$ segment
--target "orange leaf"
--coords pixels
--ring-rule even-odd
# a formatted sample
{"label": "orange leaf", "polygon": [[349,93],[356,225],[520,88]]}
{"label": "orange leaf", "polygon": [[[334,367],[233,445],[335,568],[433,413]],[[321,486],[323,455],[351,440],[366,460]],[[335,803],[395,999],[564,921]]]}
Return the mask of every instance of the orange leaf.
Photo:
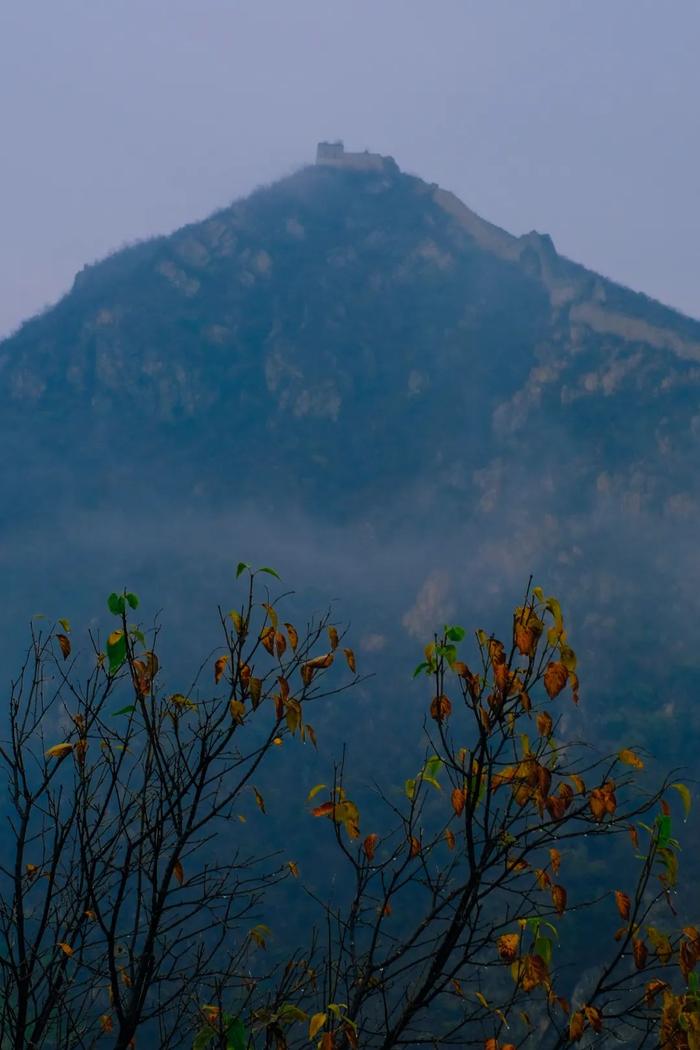
{"label": "orange leaf", "polygon": [[566,908],[567,896],[566,889],[560,885],[553,885],[551,888],[551,895],[553,903],[558,915],[563,915]]}
{"label": "orange leaf", "polygon": [[367,835],[363,843],[363,851],[368,861],[372,862],[375,855],[375,850],[379,837],[377,833],[372,833]]}
{"label": "orange leaf", "polygon": [[647,1006],[651,1006],[656,996],[662,991],[669,987],[668,982],[657,978],[652,980],[645,985],[645,999]]}
{"label": "orange leaf", "polygon": [[441,695],[434,698],[431,703],[430,708],[430,714],[432,718],[438,722],[441,722],[451,714],[452,708],[451,702],[447,696]]}
{"label": "orange leaf", "polygon": [[520,937],[519,933],[509,933],[499,937],[497,943],[497,948],[500,959],[505,962],[510,963],[514,962],[517,957],[519,947]]}
{"label": "orange leaf", "polygon": [[65,634],[57,634],[56,637],[58,641],[64,660],[67,659],[71,651],[71,642]]}
{"label": "orange leaf", "polygon": [[544,686],[551,700],[557,697],[565,686],[570,672],[562,662],[550,662],[545,672],[544,679]]}
{"label": "orange leaf", "polygon": [[61,949],[63,953],[69,957],[73,955],[74,950],[68,943],[64,942],[57,942],[57,946]]}
{"label": "orange leaf", "polygon": [[348,648],[344,648],[343,652],[344,652],[349,669],[354,675],[356,672],[356,661],[354,653],[352,649]]}
{"label": "orange leaf", "polygon": [[444,836],[449,849],[452,851],[456,848],[456,839],[453,831],[449,828],[445,830]]}
{"label": "orange leaf", "polygon": [[419,840],[414,836],[410,836],[409,840],[410,846],[410,857],[413,858],[420,854],[421,850],[421,845]]}
{"label": "orange leaf", "polygon": [[335,807],[333,802],[329,801],[316,807],[311,811],[311,815],[315,817],[330,816],[333,814]]}
{"label": "orange leaf", "polygon": [[299,878],[299,870],[298,866],[295,862],[290,860],[291,861],[287,861],[287,865],[292,876],[297,879]]}
{"label": "orange leaf", "polygon": [[333,651],[337,649],[339,643],[339,639],[337,629],[333,626],[328,626],[327,631],[331,648]]}
{"label": "orange leaf", "polygon": [[100,1028],[104,1034],[110,1034],[113,1030],[113,1020],[109,1014],[102,1014],[99,1019]]}
{"label": "orange leaf", "polygon": [[619,890],[614,891],[615,901],[619,914],[624,921],[628,920],[630,916],[630,899],[627,894]]}
{"label": "orange leaf", "polygon": [[173,872],[179,884],[182,885],[184,881],[184,869],[182,864],[179,860],[174,863]]}
{"label": "orange leaf", "polygon": [[633,954],[636,968],[641,971],[646,964],[648,953],[647,947],[643,940],[634,937],[633,942]]}
{"label": "orange leaf", "polygon": [[451,801],[454,812],[459,817],[462,813],[465,807],[466,801],[466,792],[462,789],[456,787],[452,790],[451,797]]}
{"label": "orange leaf", "polygon": [[561,856],[559,851],[555,848],[550,848],[549,851],[550,859],[552,870],[556,875],[559,872],[561,860]]}
{"label": "orange leaf", "polygon": [[593,1006],[588,1005],[584,1007],[584,1011],[586,1018],[596,1034],[602,1032],[602,1018],[599,1010]]}
{"label": "orange leaf", "polygon": [[553,721],[551,715],[547,712],[539,712],[536,717],[536,723],[539,735],[548,738],[552,735],[553,725]]}
{"label": "orange leaf", "polygon": [[584,1032],[585,1020],[583,1012],[579,1010],[572,1014],[569,1023],[569,1037],[570,1041],[575,1042],[580,1040]]}

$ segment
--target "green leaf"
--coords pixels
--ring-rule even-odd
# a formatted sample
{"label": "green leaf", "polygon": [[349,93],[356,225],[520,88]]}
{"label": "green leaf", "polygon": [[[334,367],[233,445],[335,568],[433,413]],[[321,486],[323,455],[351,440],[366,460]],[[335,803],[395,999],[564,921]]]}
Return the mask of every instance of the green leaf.
{"label": "green leaf", "polygon": [[415,789],[416,783],[415,779],[409,779],[405,781],[405,794],[409,800],[413,800],[415,793]]}
{"label": "green leaf", "polygon": [[460,626],[454,625],[446,628],[445,637],[453,642],[461,642],[465,637],[465,629]]}
{"label": "green leaf", "polygon": [[70,633],[71,629],[70,621],[65,618],[61,618],[57,621],[63,629],[66,634]]}
{"label": "green leaf", "polygon": [[245,570],[250,568],[249,563],[239,562],[237,566],[236,575],[237,580]]}
{"label": "green leaf", "polygon": [[668,845],[671,834],[671,819],[669,815],[662,814],[657,817],[658,836],[657,846],[661,849]]}
{"label": "green leaf", "polygon": [[127,592],[125,596],[127,601],[129,605],[132,609],[136,609],[139,604],[139,600],[137,595],[131,592]]}
{"label": "green leaf", "polygon": [[552,942],[548,937],[538,936],[535,941],[533,950],[535,954],[540,956],[549,967],[552,957]]}
{"label": "green leaf", "polygon": [[145,647],[146,645],[146,641],[145,636],[142,631],[137,628],[132,626],[130,629],[131,635],[137,640]]}
{"label": "green leaf", "polygon": [[239,1017],[231,1018],[225,1015],[224,1020],[227,1025],[226,1032],[227,1050],[246,1050],[248,1039],[244,1024]]}
{"label": "green leaf", "polygon": [[205,1025],[196,1035],[192,1045],[192,1050],[206,1050],[206,1048],[211,1041],[216,1038],[217,1033],[215,1029],[208,1025]]}
{"label": "green leaf", "polygon": [[293,1003],[285,1002],[280,1007],[278,1013],[278,1017],[281,1022],[285,1024],[291,1024],[295,1022],[303,1022],[308,1021],[309,1015],[304,1011]]}
{"label": "green leaf", "polygon": [[125,599],[114,592],[108,596],[107,602],[109,610],[115,615],[120,615],[124,613],[125,609]]}
{"label": "green leaf", "polygon": [[107,640],[107,653],[109,661],[109,674],[115,674],[126,660],[126,639],[123,631],[117,631],[112,633]]}
{"label": "green leaf", "polygon": [[430,666],[427,662],[424,661],[417,666],[413,673],[413,679],[417,678],[423,671],[429,670]]}
{"label": "green leaf", "polygon": [[129,714],[133,713],[136,709],[135,705],[128,705],[112,713],[112,717],[116,717],[122,715]]}
{"label": "green leaf", "polygon": [[692,800],[690,791],[684,783],[677,782],[670,785],[673,788],[680,794],[682,800],[684,812],[684,819],[687,820],[691,809]]}
{"label": "green leaf", "polygon": [[280,576],[276,570],[270,567],[262,567],[257,571],[268,574],[274,577],[279,580],[281,580]]}

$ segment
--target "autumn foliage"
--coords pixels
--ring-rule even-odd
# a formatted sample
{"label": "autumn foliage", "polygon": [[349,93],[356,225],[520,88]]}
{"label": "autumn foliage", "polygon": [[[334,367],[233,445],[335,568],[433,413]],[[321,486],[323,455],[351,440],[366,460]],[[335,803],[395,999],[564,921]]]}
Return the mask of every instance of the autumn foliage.
{"label": "autumn foliage", "polygon": [[[608,1044],[700,1050],[699,933],[677,896],[680,848],[672,821],[691,810],[690,791],[682,781],[650,783],[642,751],[625,740],[613,755],[601,755],[577,734],[578,665],[557,600],[529,587],[503,638],[449,624],[427,644],[414,677],[426,683],[422,760],[401,783],[354,781],[351,747],[322,783],[287,785],[306,805],[308,827],[326,858],[316,871],[259,838],[259,856],[236,850],[246,821],[270,819],[263,778],[265,765],[280,748],[324,749],[313,723],[313,706],[360,681],[354,651],[327,615],[301,628],[286,620],[265,586],[277,573],[240,564],[236,576],[245,591],[231,612],[220,611],[221,641],[188,687],[166,687],[157,652],[158,633],[131,622],[139,601],[131,591],[109,596],[112,625],[103,642],[93,635],[83,676],[69,621],[34,639],[25,665],[11,692],[9,731],[2,747],[12,841],[0,864],[0,1047],[192,1047],[196,1050],[311,1047],[321,1050],[385,1050],[401,1046],[483,1046],[485,1050]],[[297,894],[312,910],[306,943],[285,946],[275,940],[275,916]],[[596,929],[595,958],[582,964],[582,930]],[[321,867],[336,887],[324,896]]]}

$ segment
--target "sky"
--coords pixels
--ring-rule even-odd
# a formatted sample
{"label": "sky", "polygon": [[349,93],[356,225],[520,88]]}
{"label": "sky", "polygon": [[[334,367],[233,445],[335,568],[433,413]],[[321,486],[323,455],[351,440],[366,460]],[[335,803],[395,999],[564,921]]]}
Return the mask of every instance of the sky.
{"label": "sky", "polygon": [[172,230],[312,161],[317,140],[342,137],[348,147],[392,154],[403,169],[452,190],[481,215],[517,234],[534,229],[551,234],[560,253],[700,319],[700,62],[700,4],[695,0],[361,0],[0,0],[0,336],[65,293],[78,269],[128,242]]}

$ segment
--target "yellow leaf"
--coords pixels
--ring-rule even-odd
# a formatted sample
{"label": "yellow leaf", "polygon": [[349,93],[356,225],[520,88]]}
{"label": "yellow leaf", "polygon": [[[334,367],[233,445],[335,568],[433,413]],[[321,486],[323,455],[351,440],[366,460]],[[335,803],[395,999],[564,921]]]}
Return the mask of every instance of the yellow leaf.
{"label": "yellow leaf", "polygon": [[275,629],[271,626],[269,626],[263,630],[260,635],[260,640],[265,649],[272,655],[274,655]]}
{"label": "yellow leaf", "polygon": [[476,997],[479,1002],[484,1008],[489,1009],[489,1005],[484,995],[480,992],[476,992]]}
{"label": "yellow leaf", "polygon": [[632,750],[625,748],[618,753],[618,759],[622,762],[636,769],[644,769],[644,763]]}
{"label": "yellow leaf", "polygon": [[277,746],[281,746],[283,742],[282,738],[278,736],[274,738],[273,739],[273,744]]}
{"label": "yellow leaf", "polygon": [[254,710],[258,708],[261,699],[262,689],[262,680],[257,677],[251,676],[249,680],[248,686]]}
{"label": "yellow leaf", "polygon": [[184,871],[182,863],[178,860],[174,865],[173,872],[179,884],[182,885],[184,881]]}
{"label": "yellow leaf", "polygon": [[73,749],[73,744],[66,742],[51,746],[45,753],[45,757],[55,757],[61,759],[67,756]]}
{"label": "yellow leaf", "polygon": [[293,651],[296,651],[298,644],[298,635],[296,630],[293,625],[289,623],[285,623],[284,625],[287,631],[288,637]]}
{"label": "yellow leaf", "polygon": [[274,632],[276,631],[278,626],[278,616],[273,606],[268,603],[262,603],[262,607],[265,609],[268,616]]}
{"label": "yellow leaf", "polygon": [[64,634],[57,634],[56,637],[59,643],[60,648],[63,655],[64,660],[67,659],[70,654],[71,650],[71,644],[69,638]]}
{"label": "yellow leaf", "polygon": [[99,1017],[99,1022],[101,1029],[104,1034],[110,1034],[113,1030],[113,1022],[111,1016],[108,1014],[104,1014]]}
{"label": "yellow leaf", "polygon": [[229,706],[232,717],[237,724],[243,724],[245,713],[245,705],[240,701],[233,699],[230,702]]}
{"label": "yellow leaf", "polygon": [[287,865],[293,877],[298,879],[300,874],[298,866],[295,862],[290,860],[291,861],[287,861]]}
{"label": "yellow leaf", "polygon": [[497,943],[497,948],[499,956],[504,962],[510,963],[514,962],[517,957],[520,940],[520,935],[517,933],[508,933],[499,937]]}
{"label": "yellow leaf", "polygon": [[678,782],[669,785],[678,792],[682,800],[684,811],[684,816],[687,821],[689,815],[692,803],[691,794],[688,788],[684,783]]}
{"label": "yellow leaf", "polygon": [[334,626],[328,626],[327,631],[331,648],[333,650],[337,649],[339,642],[339,638],[337,630]]}
{"label": "yellow leaf", "polygon": [[265,803],[263,797],[257,788],[253,787],[256,803],[263,814],[266,812],[265,807]]}
{"label": "yellow leaf", "polygon": [[225,655],[220,657],[215,661],[214,670],[215,683],[218,683],[221,679],[223,675],[229,659],[228,653]]}
{"label": "yellow leaf", "polygon": [[323,1027],[327,1020],[327,1013],[323,1012],[318,1012],[311,1017],[309,1025],[308,1035],[309,1039],[313,1039]]}
{"label": "yellow leaf", "polygon": [[309,792],[306,799],[307,802],[311,801],[326,785],[323,783],[319,783],[312,788]]}
{"label": "yellow leaf", "polygon": [[74,950],[68,943],[64,942],[57,942],[57,946],[69,957],[73,955]]}
{"label": "yellow leaf", "polygon": [[553,721],[551,716],[548,712],[544,711],[538,713],[536,717],[536,723],[539,735],[547,738],[551,737],[553,728]]}

